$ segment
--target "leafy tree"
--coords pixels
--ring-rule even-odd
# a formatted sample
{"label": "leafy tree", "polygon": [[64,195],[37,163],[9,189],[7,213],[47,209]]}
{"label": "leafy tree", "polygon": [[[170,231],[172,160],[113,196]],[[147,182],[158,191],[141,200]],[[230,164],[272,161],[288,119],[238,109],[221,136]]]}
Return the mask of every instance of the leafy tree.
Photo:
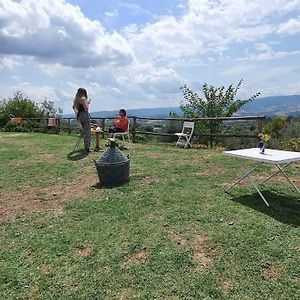
{"label": "leafy tree", "polygon": [[60,108],[55,108],[54,102],[53,101],[49,101],[45,100],[40,104],[40,109],[44,116],[45,117],[54,117],[62,114],[63,112],[64,111]]}
{"label": "leafy tree", "polygon": [[42,117],[43,114],[39,108],[38,104],[31,100],[27,97],[24,97],[21,91],[16,91],[18,92],[15,92],[12,98],[5,99],[1,101],[0,106],[0,125],[3,126],[10,120],[10,117],[19,117],[23,118],[36,117]]}
{"label": "leafy tree", "polygon": [[205,99],[201,98],[197,93],[193,91],[185,85],[181,89],[185,100],[189,103],[180,105],[185,117],[197,118],[198,117],[229,117],[238,111],[241,107],[250,102],[259,96],[261,92],[258,92],[249,98],[247,99],[236,99],[236,96],[242,84],[243,80],[241,79],[235,88],[232,83],[226,90],[224,86],[216,87],[209,85],[205,83],[203,86],[203,91]]}
{"label": "leafy tree", "polygon": [[286,117],[279,116],[274,118],[263,128],[263,130],[264,132],[271,135],[272,138],[280,139],[279,138],[281,134],[282,136],[281,131],[288,125],[288,121]]}
{"label": "leafy tree", "polygon": [[[239,90],[243,82],[242,78],[236,87],[232,84],[227,88],[223,86],[219,87],[215,87],[206,83],[203,86],[203,90],[204,98],[200,97],[197,93],[193,91],[185,85],[180,88],[187,103],[180,105],[182,111],[185,118],[196,118],[205,117],[209,118],[226,117],[230,117],[246,104],[252,101],[260,95],[260,91],[256,93],[248,99],[242,99],[236,98]],[[212,134],[219,132],[221,121],[212,120],[205,124],[205,123],[198,124],[196,131],[208,131]]]}
{"label": "leafy tree", "polygon": [[30,118],[44,118],[53,117],[62,113],[62,109],[59,108],[55,109],[54,102],[45,100],[40,104],[33,101],[27,97],[26,98],[20,90],[14,93],[12,98],[5,99],[0,102],[0,126],[3,127],[8,123],[11,117]]}

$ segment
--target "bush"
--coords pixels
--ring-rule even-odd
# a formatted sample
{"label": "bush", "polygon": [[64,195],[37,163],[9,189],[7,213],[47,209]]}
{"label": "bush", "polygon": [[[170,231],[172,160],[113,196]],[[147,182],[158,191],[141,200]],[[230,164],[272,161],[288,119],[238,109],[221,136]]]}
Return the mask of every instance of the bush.
{"label": "bush", "polygon": [[35,120],[24,120],[20,123],[16,123],[12,121],[7,122],[4,128],[5,131],[18,132],[29,132],[34,130],[35,129],[40,129],[37,127],[39,123]]}
{"label": "bush", "polygon": [[291,138],[293,139],[286,140],[285,139],[282,143],[282,148],[286,150],[300,152],[300,138]]}
{"label": "bush", "polygon": [[4,131],[17,132],[28,132],[31,130],[25,126],[24,127],[22,123],[17,123],[10,121],[4,126]]}

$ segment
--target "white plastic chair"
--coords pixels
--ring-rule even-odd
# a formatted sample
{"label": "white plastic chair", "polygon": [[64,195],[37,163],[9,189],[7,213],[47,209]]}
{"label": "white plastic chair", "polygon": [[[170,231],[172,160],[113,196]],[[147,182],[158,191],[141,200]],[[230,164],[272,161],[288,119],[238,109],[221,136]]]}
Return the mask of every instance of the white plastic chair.
{"label": "white plastic chair", "polygon": [[189,147],[192,148],[192,141],[191,141],[194,129],[194,122],[184,122],[183,125],[182,132],[180,133],[175,133],[176,136],[178,136],[178,139],[175,145],[175,147],[179,145],[181,145],[185,148]]}
{"label": "white plastic chair", "polygon": [[129,138],[128,139],[128,142],[131,142],[130,137],[130,132],[129,134],[130,126],[130,121],[128,118],[128,124],[127,131],[125,132],[117,132],[113,134],[113,138],[115,138],[119,136],[120,137],[122,137],[123,141],[125,141],[125,137]]}

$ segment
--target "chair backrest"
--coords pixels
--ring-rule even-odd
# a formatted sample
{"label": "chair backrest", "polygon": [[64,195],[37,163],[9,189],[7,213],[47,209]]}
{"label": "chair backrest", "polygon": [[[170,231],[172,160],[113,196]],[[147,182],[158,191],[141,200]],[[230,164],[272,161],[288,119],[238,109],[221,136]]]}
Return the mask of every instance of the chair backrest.
{"label": "chair backrest", "polygon": [[130,126],[130,119],[128,117],[128,124],[127,131],[129,134]]}
{"label": "chair backrest", "polygon": [[49,118],[48,121],[48,126],[50,127],[54,127],[58,126],[58,119],[56,118]]}
{"label": "chair backrest", "polygon": [[194,130],[194,122],[186,121],[183,124],[182,133],[192,135]]}
{"label": "chair backrest", "polygon": [[20,124],[22,122],[22,118],[18,117],[12,117],[11,120],[12,123],[15,123]]}

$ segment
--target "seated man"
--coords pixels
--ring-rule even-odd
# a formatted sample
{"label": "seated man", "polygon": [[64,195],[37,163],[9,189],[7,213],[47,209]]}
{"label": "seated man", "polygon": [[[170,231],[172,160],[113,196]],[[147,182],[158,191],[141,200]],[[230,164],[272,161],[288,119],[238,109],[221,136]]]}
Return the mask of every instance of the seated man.
{"label": "seated man", "polygon": [[109,137],[113,137],[113,134],[117,132],[127,132],[128,128],[128,119],[126,116],[126,110],[124,109],[120,109],[119,111],[119,115],[114,121],[114,128],[110,128],[109,131]]}

